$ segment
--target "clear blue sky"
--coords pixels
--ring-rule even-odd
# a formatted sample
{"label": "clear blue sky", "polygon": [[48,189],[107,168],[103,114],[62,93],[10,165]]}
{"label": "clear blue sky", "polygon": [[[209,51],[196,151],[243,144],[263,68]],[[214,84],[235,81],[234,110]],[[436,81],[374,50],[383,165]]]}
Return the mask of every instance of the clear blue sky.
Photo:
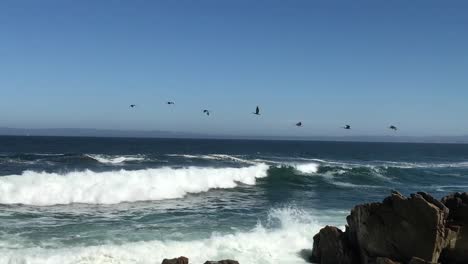
{"label": "clear blue sky", "polygon": [[[328,0],[260,1],[243,0],[91,1],[8,0],[0,2],[0,127],[142,129],[244,135],[385,135],[390,133],[386,127],[391,123],[401,127],[400,135],[453,135],[468,134],[468,1],[397,0],[341,1]],[[259,117],[250,114],[258,104],[262,107],[263,115]],[[338,129],[347,122],[354,126],[352,132]],[[205,107],[214,113],[208,118],[200,113]],[[177,104],[172,108],[163,103],[173,99]],[[305,127],[297,128],[292,124],[303,120]],[[136,109],[129,109],[128,104],[138,104]]]}

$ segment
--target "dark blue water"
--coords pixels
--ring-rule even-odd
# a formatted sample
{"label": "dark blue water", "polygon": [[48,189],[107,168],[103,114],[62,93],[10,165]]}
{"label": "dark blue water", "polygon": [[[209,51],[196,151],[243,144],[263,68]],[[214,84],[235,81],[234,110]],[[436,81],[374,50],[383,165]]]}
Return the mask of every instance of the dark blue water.
{"label": "dark blue water", "polygon": [[207,259],[235,258],[244,263],[304,263],[298,252],[311,247],[312,237],[322,225],[331,224],[343,226],[348,212],[357,203],[381,200],[393,189],[408,194],[418,191],[426,191],[439,198],[453,191],[468,191],[468,145],[276,141],[223,140],[89,138],[41,137],[0,137],[0,248],[0,263],[158,263],[162,258],[186,255],[192,259],[192,263],[201,263]]}

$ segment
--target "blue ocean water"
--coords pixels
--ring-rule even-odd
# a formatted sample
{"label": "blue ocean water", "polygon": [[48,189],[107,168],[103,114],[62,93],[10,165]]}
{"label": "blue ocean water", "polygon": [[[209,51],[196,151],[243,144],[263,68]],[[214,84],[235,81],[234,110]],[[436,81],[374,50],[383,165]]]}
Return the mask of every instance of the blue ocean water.
{"label": "blue ocean water", "polygon": [[170,139],[76,138],[56,137],[0,137],[0,263],[142,263],[159,263],[163,258],[184,255],[190,258],[191,263],[202,263],[206,260],[232,258],[244,263],[306,263],[301,252],[312,247],[313,235],[325,224],[344,226],[346,216],[355,204],[381,200],[393,190],[408,194],[419,191],[426,191],[439,198],[451,192],[468,190],[468,145],[278,141]]}

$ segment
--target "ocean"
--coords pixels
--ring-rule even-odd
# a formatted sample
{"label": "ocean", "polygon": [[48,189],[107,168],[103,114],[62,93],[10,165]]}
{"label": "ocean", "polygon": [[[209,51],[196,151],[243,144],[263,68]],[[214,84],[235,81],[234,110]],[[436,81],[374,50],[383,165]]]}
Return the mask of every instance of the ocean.
{"label": "ocean", "polygon": [[160,263],[164,258],[187,256],[191,263],[203,263],[207,260],[236,259],[242,264],[257,263],[306,263],[305,259],[312,249],[313,237],[325,224],[344,227],[349,210],[356,204],[383,200],[393,189],[407,195],[419,191],[428,192],[439,198],[451,192],[468,190],[468,145],[283,141],[172,139],[91,138],[53,137],[0,137],[0,263],[43,264],[127,263],[150,264]]}

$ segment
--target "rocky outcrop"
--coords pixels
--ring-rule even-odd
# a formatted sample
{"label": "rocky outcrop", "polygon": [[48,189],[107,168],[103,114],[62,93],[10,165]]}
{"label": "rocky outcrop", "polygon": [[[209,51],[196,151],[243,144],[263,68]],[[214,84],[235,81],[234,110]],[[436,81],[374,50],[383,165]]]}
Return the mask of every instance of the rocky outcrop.
{"label": "rocky outcrop", "polygon": [[181,256],[182,257],[171,259],[164,259],[162,262],[162,264],[187,264],[189,263],[188,258]]}
{"label": "rocky outcrop", "polygon": [[442,202],[449,210],[449,215],[447,221],[447,226],[449,230],[449,236],[446,247],[443,252],[440,260],[444,263],[452,263],[457,264],[468,263],[468,193],[455,193],[443,198]]}
{"label": "rocky outcrop", "polygon": [[440,202],[434,203],[434,198],[427,199],[428,195],[423,193],[414,194],[407,198],[400,194],[395,192],[381,203],[375,203],[356,206],[351,212],[351,215],[346,218],[349,226],[349,240],[358,248],[361,261],[361,263],[372,263],[376,257],[386,257],[393,260],[406,263],[410,261],[413,256],[418,257],[427,261],[437,262],[446,242],[445,221],[449,210]]}
{"label": "rocky outcrop", "polygon": [[387,264],[400,263],[404,264],[443,263],[468,263],[468,194],[457,193],[446,197],[440,201],[425,193],[420,192],[407,197],[397,192],[394,192],[381,203],[373,203],[356,206],[347,218],[348,225],[345,232],[333,227],[328,226],[324,228],[315,236],[311,261],[318,263],[351,263],[374,264]]}
{"label": "rocky outcrop", "polygon": [[341,263],[344,264],[352,264],[357,262],[357,258],[354,252],[351,248],[348,240],[344,233],[339,229],[335,227],[329,226],[324,227],[326,228],[321,229],[319,233],[314,236],[314,242],[312,255],[311,260],[313,262],[327,264]]}
{"label": "rocky outcrop", "polygon": [[222,260],[218,261],[207,261],[203,264],[239,264],[239,262],[234,260]]}

